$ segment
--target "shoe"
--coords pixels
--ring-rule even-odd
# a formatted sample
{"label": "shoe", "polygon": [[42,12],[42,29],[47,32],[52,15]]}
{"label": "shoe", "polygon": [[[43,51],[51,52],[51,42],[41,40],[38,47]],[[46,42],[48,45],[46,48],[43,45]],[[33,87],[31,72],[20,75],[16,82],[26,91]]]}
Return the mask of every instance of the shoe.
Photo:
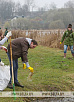
{"label": "shoe", "polygon": [[1,60],[0,65],[3,66],[4,66],[4,64]]}
{"label": "shoe", "polygon": [[22,86],[18,81],[16,84],[15,82],[15,86],[18,86],[24,88],[23,84]]}
{"label": "shoe", "polygon": [[12,83],[11,85],[9,82],[7,88],[13,89]]}

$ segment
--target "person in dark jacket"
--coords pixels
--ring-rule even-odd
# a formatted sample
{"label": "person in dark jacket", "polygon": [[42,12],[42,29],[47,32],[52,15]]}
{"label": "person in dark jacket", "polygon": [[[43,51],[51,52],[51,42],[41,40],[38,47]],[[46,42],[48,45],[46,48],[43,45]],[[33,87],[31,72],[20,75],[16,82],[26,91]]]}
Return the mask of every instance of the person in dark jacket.
{"label": "person in dark jacket", "polygon": [[[4,36],[6,36],[8,32],[8,29],[6,27],[5,30]],[[7,41],[8,43],[8,38]]]}
{"label": "person in dark jacket", "polygon": [[72,30],[72,24],[69,24],[67,30],[68,31],[65,31],[60,43],[61,45],[64,40],[64,58],[66,58],[66,54],[68,46],[70,46],[70,48],[73,58],[74,56],[73,46],[74,40],[74,32]]}
{"label": "person in dark jacket", "polygon": [[[13,63],[14,77],[14,82],[15,86],[24,87],[24,86],[19,83],[17,78],[18,64],[18,58],[22,57],[21,58],[23,63],[25,63],[27,68],[32,72],[33,72],[33,68],[31,67],[30,67],[27,56],[28,52],[29,47],[30,48],[33,49],[34,48],[38,45],[36,41],[29,38],[20,37],[15,39],[11,42],[12,46],[12,53]],[[8,85],[9,86],[7,87],[12,89],[13,87],[11,82],[12,76],[11,64],[10,55],[10,44],[8,44],[8,48],[7,46],[8,52],[7,53],[9,58],[10,64],[10,74],[11,76],[10,81]]]}

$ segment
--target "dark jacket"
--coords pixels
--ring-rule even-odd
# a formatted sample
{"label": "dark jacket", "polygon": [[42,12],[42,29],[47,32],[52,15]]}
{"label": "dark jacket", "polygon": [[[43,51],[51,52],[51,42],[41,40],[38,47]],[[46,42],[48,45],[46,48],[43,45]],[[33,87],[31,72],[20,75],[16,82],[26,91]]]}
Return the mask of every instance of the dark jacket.
{"label": "dark jacket", "polygon": [[[12,55],[13,59],[17,59],[21,57],[22,61],[24,62],[28,62],[27,56],[28,52],[28,50],[30,46],[28,42],[24,37],[22,37],[14,39],[11,43],[12,45]],[[8,48],[7,46],[8,49],[9,54],[10,52],[10,44],[8,44]]]}
{"label": "dark jacket", "polygon": [[8,32],[6,29],[4,36],[6,36]]}

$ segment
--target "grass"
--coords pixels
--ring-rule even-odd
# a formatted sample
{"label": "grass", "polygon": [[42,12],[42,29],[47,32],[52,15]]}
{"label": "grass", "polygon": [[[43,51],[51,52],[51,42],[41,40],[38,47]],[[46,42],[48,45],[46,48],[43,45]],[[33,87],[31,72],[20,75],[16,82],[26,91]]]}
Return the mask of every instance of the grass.
{"label": "grass", "polygon": [[[74,59],[73,59],[71,54],[69,50],[67,53],[67,56],[64,60],[63,55],[63,50],[60,50],[56,48],[52,48],[41,46],[40,45],[34,49],[29,49],[28,56],[28,58],[30,66],[34,68],[34,74],[32,78],[32,81],[27,81],[28,73],[29,75],[29,70],[27,69],[24,70],[23,67],[21,60],[21,58],[19,58],[19,62],[18,77],[19,82],[24,85],[24,88],[16,87],[15,88],[16,91],[74,91]],[[0,57],[5,64],[6,65],[10,64],[9,63],[8,57],[7,57],[6,53],[2,50],[0,50]],[[17,98],[15,101],[16,102],[28,102],[33,99],[30,98]],[[4,101],[10,102],[14,102],[14,100],[13,98],[0,98],[2,101],[0,102],[6,102]],[[9,89],[7,88],[3,91],[12,91],[12,89]],[[8,43],[7,42],[3,45],[7,46]]]}

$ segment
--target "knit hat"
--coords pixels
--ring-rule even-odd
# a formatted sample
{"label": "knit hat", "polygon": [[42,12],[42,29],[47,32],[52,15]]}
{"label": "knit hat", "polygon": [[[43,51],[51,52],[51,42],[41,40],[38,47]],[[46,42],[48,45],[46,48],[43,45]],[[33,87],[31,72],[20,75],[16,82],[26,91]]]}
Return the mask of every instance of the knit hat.
{"label": "knit hat", "polygon": [[70,24],[69,23],[68,28],[72,28],[72,24]]}

